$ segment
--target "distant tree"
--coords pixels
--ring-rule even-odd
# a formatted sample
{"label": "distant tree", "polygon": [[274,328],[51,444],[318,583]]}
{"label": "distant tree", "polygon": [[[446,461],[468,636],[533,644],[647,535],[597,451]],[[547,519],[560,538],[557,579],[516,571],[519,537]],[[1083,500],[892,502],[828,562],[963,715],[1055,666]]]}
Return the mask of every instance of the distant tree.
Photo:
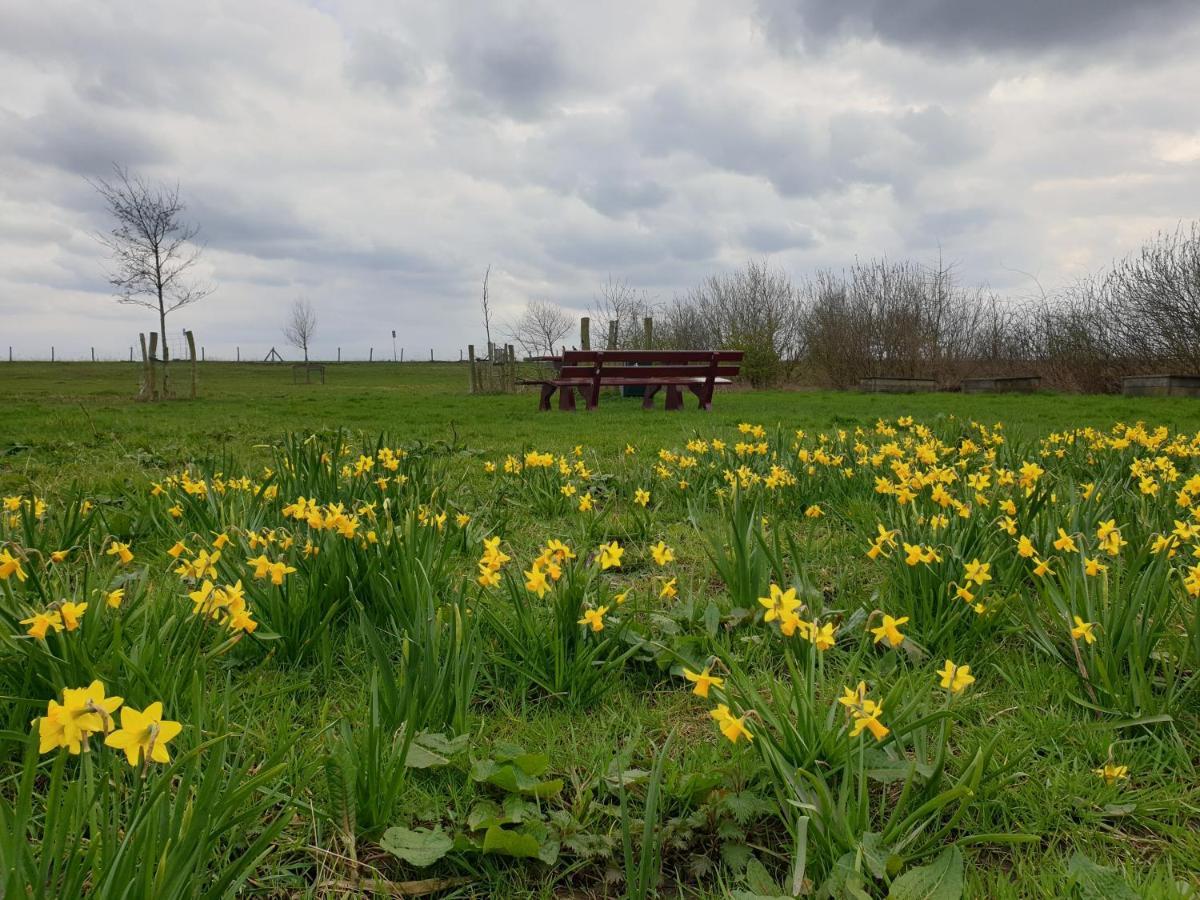
{"label": "distant tree", "polygon": [[482,284],[482,289],[481,304],[487,344],[489,349],[489,354],[491,351],[492,341],[490,328],[491,320],[490,316],[489,291],[490,263],[486,269]]}
{"label": "distant tree", "polygon": [[201,255],[202,248],[194,243],[199,227],[183,220],[182,215],[186,207],[180,198],[179,188],[150,182],[115,164],[112,180],[98,179],[88,181],[105,201],[114,223],[110,231],[97,234],[97,238],[110,250],[115,266],[109,277],[119,302],[140,305],[154,310],[158,315],[163,363],[162,396],[169,394],[168,369],[170,358],[165,321],[168,313],[201,300],[212,292],[212,287],[189,280],[188,274]]}
{"label": "distant tree", "polygon": [[551,302],[542,300],[529,300],[522,314],[508,328],[509,336],[529,355],[553,355],[555,347],[572,329],[574,320],[563,308]]}
{"label": "distant tree", "polygon": [[616,347],[622,349],[642,349],[643,318],[653,315],[656,304],[645,292],[634,288],[626,280],[615,278],[610,274],[601,286],[599,294],[594,297],[590,313],[592,319],[603,331],[600,341],[607,344],[609,323],[617,322]]}
{"label": "distant tree", "polygon": [[283,329],[283,334],[290,345],[302,351],[305,363],[309,363],[309,347],[317,326],[317,316],[310,302],[303,298],[298,298],[293,302],[290,312],[289,320]]}

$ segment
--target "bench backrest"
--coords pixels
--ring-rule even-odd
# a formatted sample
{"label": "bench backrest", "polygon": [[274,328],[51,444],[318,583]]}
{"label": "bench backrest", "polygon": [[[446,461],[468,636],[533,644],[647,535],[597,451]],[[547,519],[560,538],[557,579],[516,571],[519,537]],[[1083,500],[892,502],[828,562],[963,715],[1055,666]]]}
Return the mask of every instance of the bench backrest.
{"label": "bench backrest", "polygon": [[564,351],[559,376],[565,378],[644,378],[650,375],[667,378],[697,376],[730,378],[738,375],[744,354],[740,351],[672,350],[613,350],[575,351]]}

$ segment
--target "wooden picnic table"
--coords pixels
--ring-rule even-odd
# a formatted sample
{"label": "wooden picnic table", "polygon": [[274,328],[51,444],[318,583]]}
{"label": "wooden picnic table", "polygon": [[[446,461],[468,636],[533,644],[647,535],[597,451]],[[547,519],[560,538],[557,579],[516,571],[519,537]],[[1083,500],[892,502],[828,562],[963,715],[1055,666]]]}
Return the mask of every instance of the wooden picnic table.
{"label": "wooden picnic table", "polygon": [[640,386],[644,388],[643,409],[652,409],[655,395],[665,388],[667,410],[674,411],[683,409],[682,391],[686,388],[698,398],[700,410],[711,410],[715,386],[728,383],[739,373],[743,351],[677,350],[605,351],[566,351],[560,356],[548,356],[543,359],[556,367],[554,377],[525,379],[520,383],[541,385],[539,411],[549,411],[552,394],[559,391],[559,410],[575,411],[575,391],[583,397],[586,410],[595,409],[599,404],[601,388],[606,387]]}

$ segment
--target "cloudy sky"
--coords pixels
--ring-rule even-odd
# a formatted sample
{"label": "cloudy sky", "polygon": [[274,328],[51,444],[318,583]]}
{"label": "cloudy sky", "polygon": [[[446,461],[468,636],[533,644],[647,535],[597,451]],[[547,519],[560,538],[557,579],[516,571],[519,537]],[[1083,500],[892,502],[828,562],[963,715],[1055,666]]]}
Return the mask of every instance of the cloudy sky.
{"label": "cloudy sky", "polygon": [[392,327],[409,354],[445,357],[482,338],[478,284],[489,263],[498,318],[513,314],[531,297],[582,310],[610,274],[666,301],[711,273],[763,256],[797,275],[871,256],[951,259],[965,278],[1018,297],[1094,271],[1156,232],[1200,216],[1200,5],[1192,0],[608,0],[604,3],[323,0],[0,1],[0,354],[10,343],[18,356],[124,354],[138,332],[156,326],[148,312],[113,301],[95,231],[105,226],[104,210],[86,181],[120,163],[149,178],[178,182],[206,246],[202,274],[217,286],[207,301],[168,317],[170,331],[192,327],[211,356],[254,355],[282,342],[280,328],[291,300],[304,295],[319,311],[318,353],[390,353]]}

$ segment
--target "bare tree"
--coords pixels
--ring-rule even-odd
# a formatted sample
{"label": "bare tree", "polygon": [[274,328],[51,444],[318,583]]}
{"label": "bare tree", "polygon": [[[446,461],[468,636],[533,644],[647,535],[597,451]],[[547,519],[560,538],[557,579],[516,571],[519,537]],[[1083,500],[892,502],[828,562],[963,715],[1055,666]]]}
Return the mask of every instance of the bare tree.
{"label": "bare tree", "polygon": [[168,396],[168,366],[170,358],[165,321],[168,313],[202,299],[212,291],[212,287],[191,281],[187,275],[199,258],[202,248],[193,243],[199,232],[199,227],[182,219],[185,205],[180,198],[179,188],[150,182],[115,164],[113,180],[97,179],[89,182],[103,198],[114,221],[112,229],[96,236],[111,252],[115,266],[109,277],[119,302],[144,306],[157,312],[162,346],[163,377],[162,394]]}
{"label": "bare tree", "polygon": [[563,308],[552,302],[543,300],[529,300],[522,314],[508,327],[508,335],[529,355],[553,355],[555,347],[572,329],[574,320]]}
{"label": "bare tree", "polygon": [[645,292],[635,289],[627,281],[609,276],[601,287],[599,295],[594,298],[590,313],[592,320],[606,328],[610,322],[617,322],[616,348],[633,349],[642,347],[642,323],[644,318],[653,314],[655,303]]}
{"label": "bare tree", "polygon": [[305,364],[309,363],[309,347],[317,325],[317,316],[310,302],[303,298],[298,298],[293,302],[288,322],[283,329],[283,333],[289,344],[303,351]]}
{"label": "bare tree", "polygon": [[482,284],[482,289],[481,304],[485,328],[485,332],[489,355],[492,353],[492,342],[490,328],[489,282],[490,272],[490,264],[486,269]]}

